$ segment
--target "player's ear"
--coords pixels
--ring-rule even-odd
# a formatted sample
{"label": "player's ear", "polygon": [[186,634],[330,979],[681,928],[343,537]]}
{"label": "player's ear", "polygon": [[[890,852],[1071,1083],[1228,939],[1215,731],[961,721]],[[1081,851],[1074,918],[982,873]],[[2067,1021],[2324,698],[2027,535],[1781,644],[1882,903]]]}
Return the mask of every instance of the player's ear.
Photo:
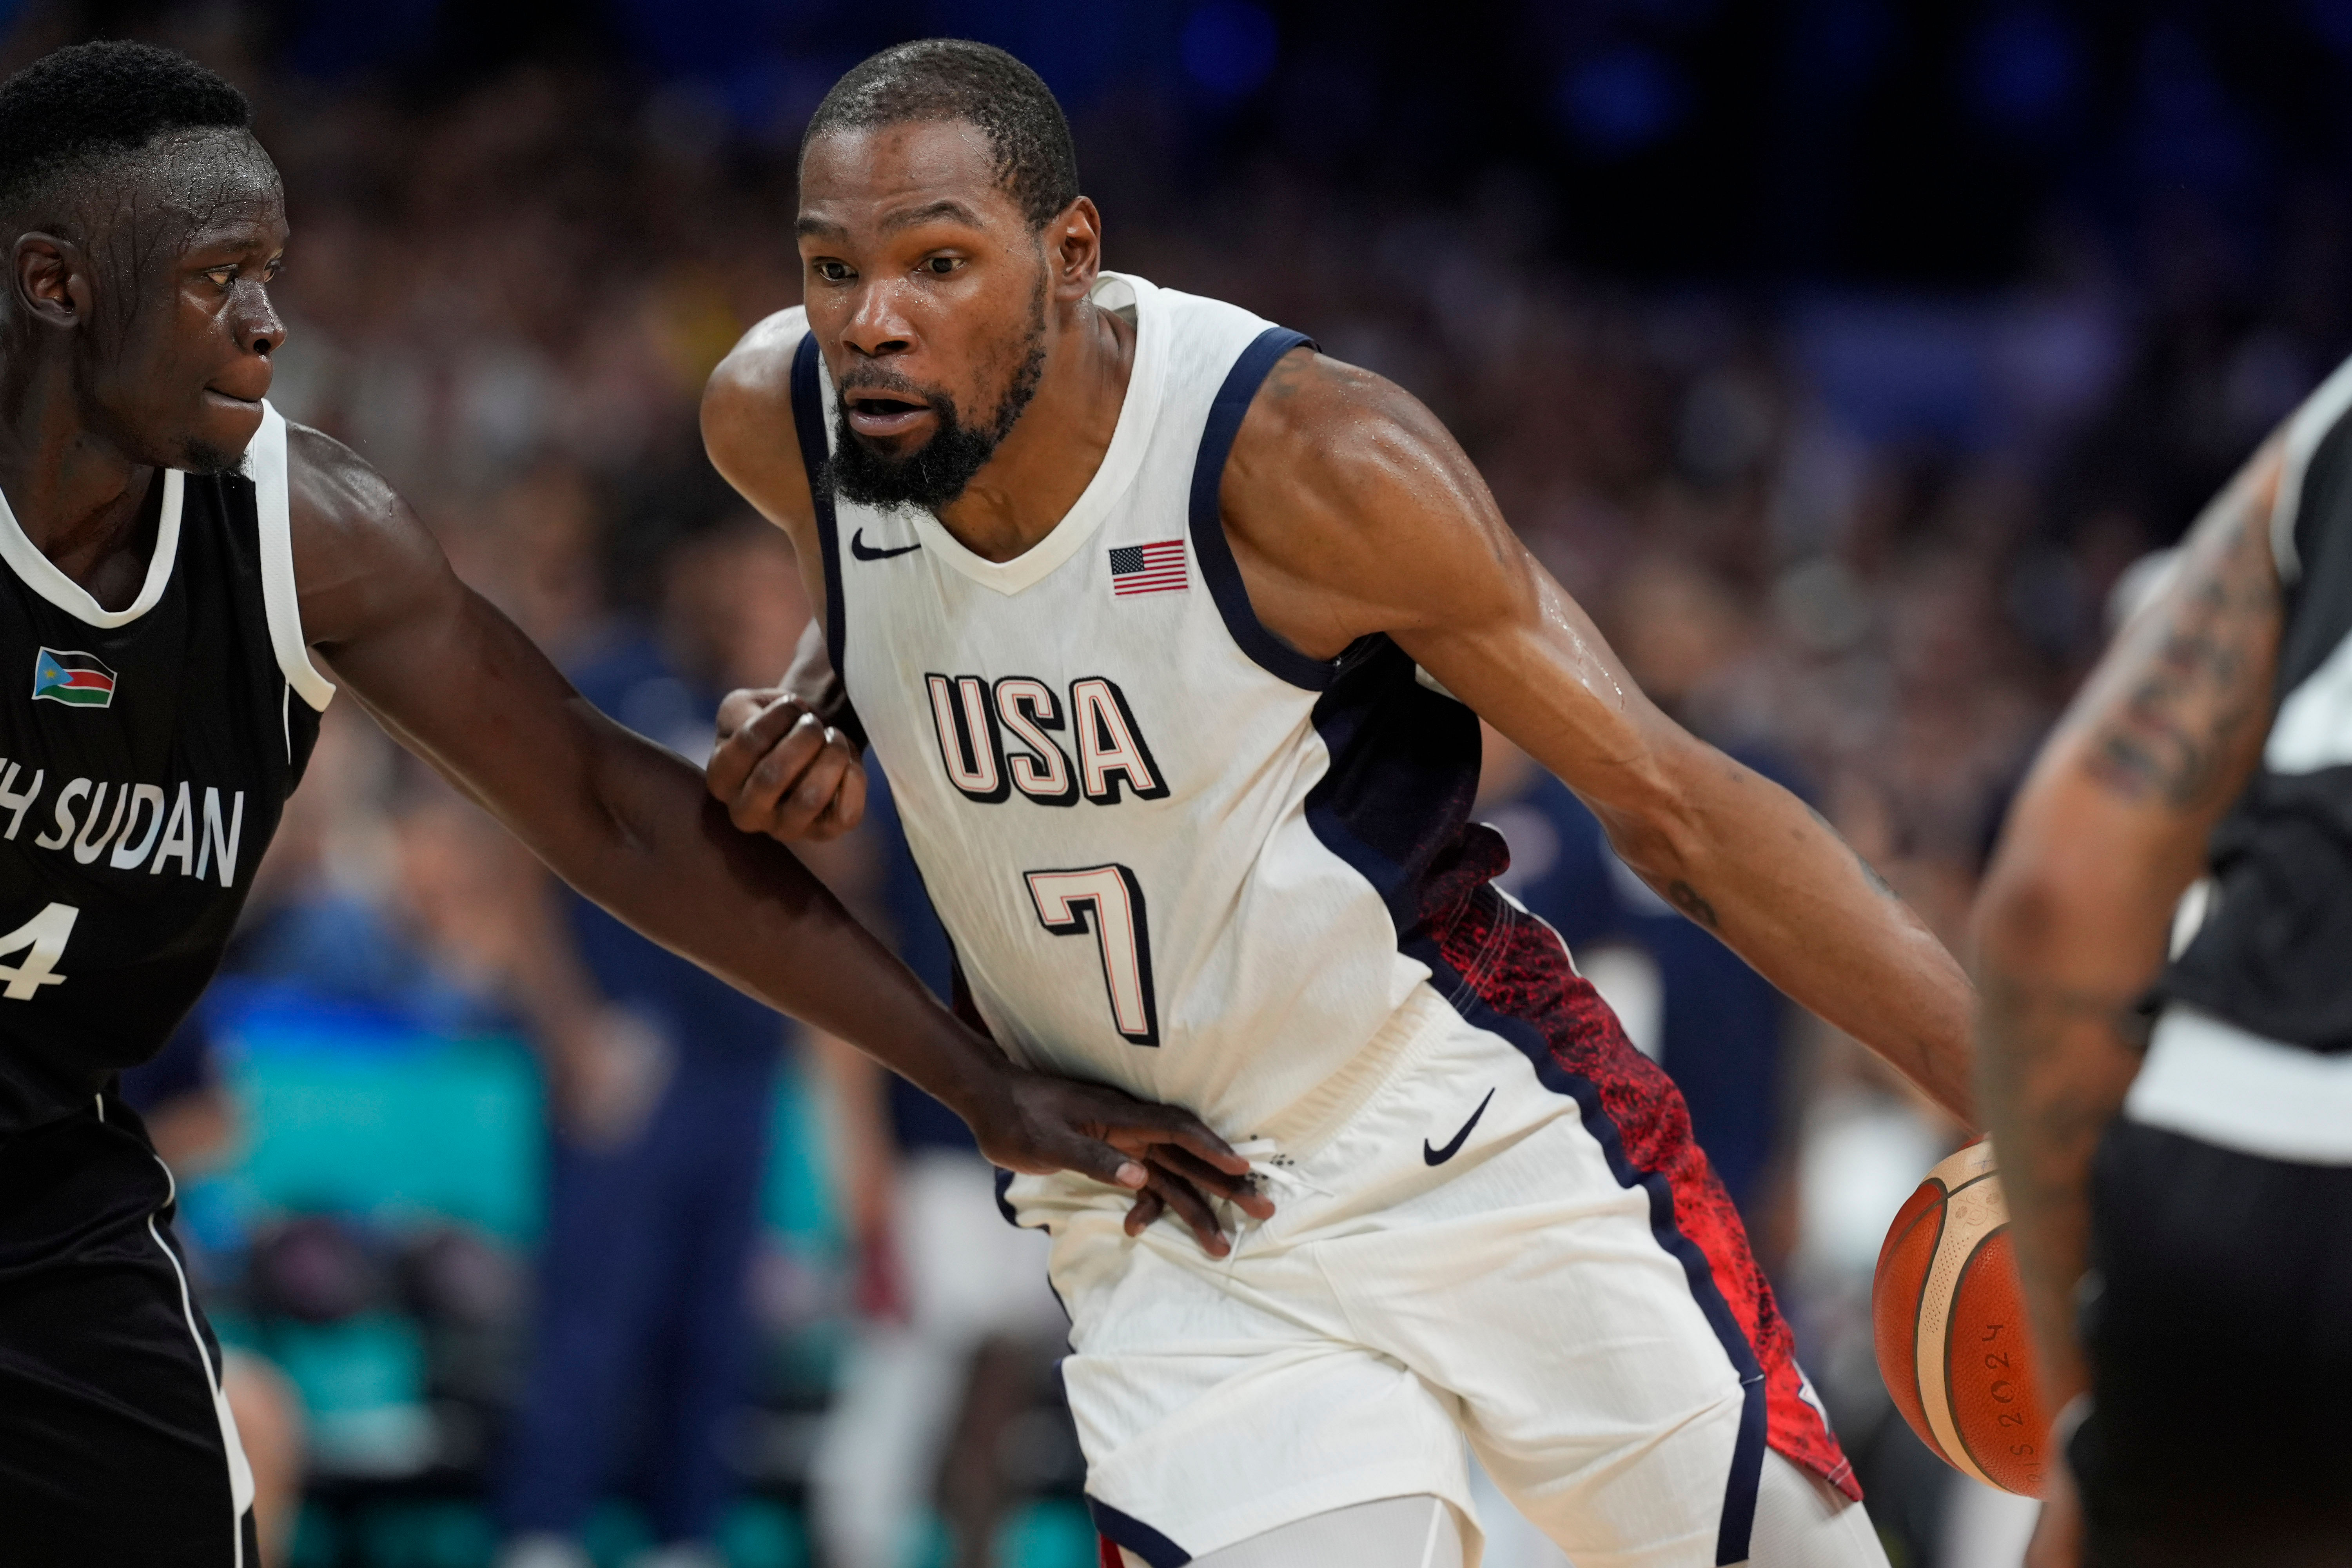
{"label": "player's ear", "polygon": [[36,320],[52,327],[69,328],[79,325],[86,317],[89,305],[89,285],[80,247],[46,233],[33,232],[20,237],[15,246],[13,279],[17,305]]}
{"label": "player's ear", "polygon": [[1101,268],[1101,221],[1099,212],[1090,199],[1082,195],[1048,223],[1044,237],[1045,252],[1054,269],[1054,284],[1056,296],[1070,300],[1081,300],[1092,289]]}

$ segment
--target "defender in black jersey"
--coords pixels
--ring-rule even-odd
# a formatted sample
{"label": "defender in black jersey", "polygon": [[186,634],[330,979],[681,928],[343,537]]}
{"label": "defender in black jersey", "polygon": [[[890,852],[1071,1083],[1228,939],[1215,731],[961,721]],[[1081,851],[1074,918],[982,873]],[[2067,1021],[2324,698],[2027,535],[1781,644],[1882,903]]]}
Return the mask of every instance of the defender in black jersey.
{"label": "defender in black jersey", "polygon": [[[278,182],[234,88],[173,53],[107,43],[58,51],[0,85],[0,208],[15,238],[0,312],[0,1562],[215,1568],[251,1558],[250,1481],[217,1381],[218,1358],[171,1244],[172,1178],[114,1091],[116,1071],[155,1054],[210,977],[337,683],[592,899],[751,994],[858,1043],[967,1116],[992,1159],[1018,1170],[1076,1169],[1205,1209],[1188,1180],[1270,1212],[1242,1183],[1247,1165],[1189,1115],[1023,1072],[942,1011],[782,850],[732,830],[696,770],[601,718],[511,626],[462,584],[402,501],[355,454],[278,417],[263,401],[283,331],[268,296],[288,234]],[[802,761],[847,751],[811,716],[800,733]]]}
{"label": "defender in black jersey", "polygon": [[1987,1095],[2034,1319],[2078,1491],[2053,1497],[2033,1565],[2352,1565],[2352,363],[2317,391],[2199,522],[2169,587],[2127,626],[2046,748],[2013,812],[1978,916]]}

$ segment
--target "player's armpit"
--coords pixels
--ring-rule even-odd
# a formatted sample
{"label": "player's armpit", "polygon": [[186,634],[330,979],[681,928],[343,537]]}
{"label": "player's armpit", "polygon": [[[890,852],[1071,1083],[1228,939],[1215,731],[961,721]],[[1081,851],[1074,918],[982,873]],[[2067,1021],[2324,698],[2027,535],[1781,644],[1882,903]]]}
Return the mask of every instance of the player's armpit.
{"label": "player's armpit", "polygon": [[2045,746],[2012,807],[1975,912],[1976,965],[1983,994],[1979,1028],[1984,1100],[1998,1145],[2017,1249],[2053,1408],[2063,1406],[2083,1385],[2071,1295],[2087,1263],[2089,1167],[2097,1141],[2139,1069],[2139,1001],[2163,963],[2172,910],[2200,868],[2213,825],[2252,776],[2271,717],[2284,608],[2268,530],[2280,466],[2275,445],[2250,464],[2194,529],[2172,583],[2122,631]]}
{"label": "player's armpit", "polygon": [[1378,377],[1298,350],[1277,364],[1244,420],[1220,493],[1227,531],[1258,618],[1307,654],[1328,658],[1362,636],[1385,632],[1433,678],[1561,778],[1595,811],[1621,858],[1674,906],[1709,929],[1796,1000],[1874,1048],[1965,1123],[1972,1121],[1969,983],[1956,961],[1833,832],[1787,791],[1691,736],[1645,699],[1589,617],[1519,543],[1460,446],[1416,400]]}

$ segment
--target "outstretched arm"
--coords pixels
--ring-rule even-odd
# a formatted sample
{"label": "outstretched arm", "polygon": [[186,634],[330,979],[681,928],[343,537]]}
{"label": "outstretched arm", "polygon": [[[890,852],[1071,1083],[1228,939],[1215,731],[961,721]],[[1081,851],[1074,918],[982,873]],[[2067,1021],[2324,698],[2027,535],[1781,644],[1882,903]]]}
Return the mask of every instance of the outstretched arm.
{"label": "outstretched arm", "polygon": [[2095,1146],[2138,1070],[2141,1035],[2134,1009],[2163,963],[2171,912],[2202,866],[2211,828],[2251,776],[2270,720],[2283,609],[2268,526],[2280,468],[2275,448],[2260,454],[2197,524],[2172,584],[2125,628],[2042,752],[2010,816],[1976,913],[1981,1078],[2051,1409],[2060,1409],[2085,1386],[2071,1299],[2087,1264],[2089,1169]]}
{"label": "outstretched arm", "polygon": [[331,438],[299,427],[289,433],[296,567],[305,634],[337,678],[392,734],[486,808],[572,886],[641,931],[753,995],[861,1047],[953,1108],[971,1124],[989,1157],[1016,1171],[1070,1170],[1139,1189],[1153,1157],[1227,1178],[1223,1189],[1264,1206],[1233,1184],[1247,1164],[1189,1113],[1024,1071],[938,1007],[913,975],[853,921],[787,849],[735,831],[691,764],[612,722],[579,696],[513,625],[457,579],[432,539],[374,470]]}
{"label": "outstretched arm", "polygon": [[1790,995],[1873,1048],[1966,1123],[1975,1121],[1969,1070],[1969,985],[1958,964],[1866,864],[1795,796],[1685,732],[1644,697],[1584,613],[1519,543],[1460,446],[1416,400],[1384,380],[1301,348],[1276,366],[1241,427],[1221,490],[1225,523],[1256,612],[1267,626],[1312,657],[1332,658],[1360,636],[1385,632],[1440,683],[1567,783],[1596,813],[1625,863],[1685,915],[1710,930]]}

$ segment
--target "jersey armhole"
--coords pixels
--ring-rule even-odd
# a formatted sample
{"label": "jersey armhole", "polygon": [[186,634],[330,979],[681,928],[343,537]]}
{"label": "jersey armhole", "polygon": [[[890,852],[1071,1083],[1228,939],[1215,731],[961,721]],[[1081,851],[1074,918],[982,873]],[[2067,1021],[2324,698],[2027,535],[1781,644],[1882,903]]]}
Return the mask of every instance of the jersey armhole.
{"label": "jersey armhole", "polygon": [[828,473],[829,455],[820,355],[814,332],[805,332],[794,353],[791,379],[793,416],[820,542],[826,605],[824,626],[828,657],[835,678],[846,700],[845,605],[835,512]]}
{"label": "jersey armhole", "polygon": [[1258,389],[1277,362],[1295,348],[1317,346],[1304,333],[1269,326],[1246,346],[1233,365],[1211,405],[1194,465],[1189,503],[1189,529],[1200,571],[1230,635],[1244,652],[1267,672],[1297,687],[1318,691],[1329,688],[1342,661],[1318,660],[1300,651],[1264,625],[1256,616],[1224,531],[1220,497],[1222,479],[1233,444]]}
{"label": "jersey armhole", "polygon": [[292,559],[287,424],[282,416],[265,402],[262,425],[248,449],[245,467],[255,486],[264,605],[273,650],[289,689],[316,711],[324,711],[337,689],[313,665],[301,628],[298,586]]}

